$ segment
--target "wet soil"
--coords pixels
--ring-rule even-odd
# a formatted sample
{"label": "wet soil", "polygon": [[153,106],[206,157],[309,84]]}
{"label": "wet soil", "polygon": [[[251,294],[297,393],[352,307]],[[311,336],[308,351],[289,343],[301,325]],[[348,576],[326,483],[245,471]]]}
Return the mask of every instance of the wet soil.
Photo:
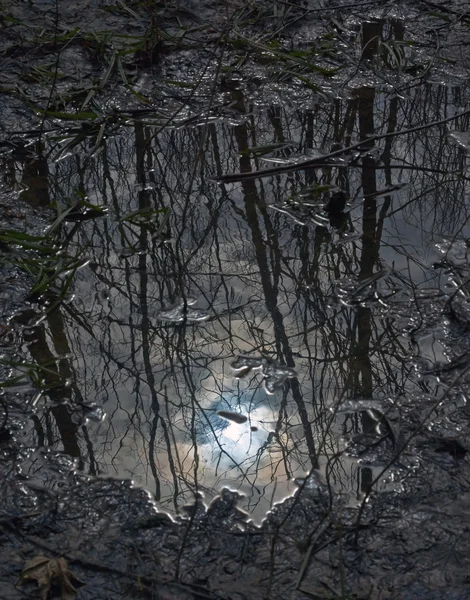
{"label": "wet soil", "polygon": [[[468,199],[469,98],[468,77],[470,6],[465,2],[249,2],[15,2],[0,2],[0,309],[0,530],[0,598],[42,597],[38,572],[27,562],[45,556],[48,581],[42,598],[271,599],[469,599],[470,518],[468,329],[470,325]],[[70,574],[50,575],[63,558]]]}

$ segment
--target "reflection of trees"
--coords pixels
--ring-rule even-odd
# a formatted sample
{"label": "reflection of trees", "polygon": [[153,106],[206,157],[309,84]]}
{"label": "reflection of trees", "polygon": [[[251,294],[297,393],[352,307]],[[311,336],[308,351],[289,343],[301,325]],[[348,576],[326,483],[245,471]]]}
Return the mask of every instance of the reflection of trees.
{"label": "reflection of trees", "polygon": [[[38,432],[53,418],[65,450],[91,464],[91,444],[98,470],[131,477],[150,488],[164,505],[178,507],[188,500],[188,491],[210,490],[227,483],[250,493],[250,504],[267,508],[275,479],[282,494],[289,476],[323,465],[339,450],[338,435],[365,432],[373,425],[365,414],[332,420],[329,410],[341,397],[355,398],[393,395],[404,392],[408,377],[407,352],[392,321],[382,315],[375,301],[343,306],[335,301],[336,280],[364,281],[386,265],[394,270],[384,288],[400,281],[414,286],[407,273],[417,273],[423,253],[430,252],[434,231],[450,231],[466,218],[463,196],[464,182],[442,172],[458,169],[465,158],[446,138],[444,129],[424,131],[402,138],[388,138],[376,148],[364,148],[353,166],[331,166],[223,187],[208,182],[215,169],[221,172],[262,168],[262,161],[239,155],[246,147],[284,140],[300,141],[304,148],[352,144],[378,131],[384,133],[413,126],[450,103],[440,87],[410,88],[410,102],[365,88],[350,100],[335,102],[335,110],[321,105],[308,111],[254,110],[240,91],[235,98],[238,112],[254,113],[238,126],[210,125],[204,143],[204,159],[194,171],[203,132],[199,129],[170,129],[153,138],[153,128],[137,122],[130,131],[107,141],[103,153],[82,170],[77,156],[58,163],[53,174],[58,197],[72,196],[74,188],[83,188],[111,208],[110,218],[84,224],[72,241],[78,247],[89,244],[93,267],[77,274],[77,302],[42,327],[37,361],[73,350],[76,381],[70,395],[103,404],[109,419],[103,424],[74,429],[57,405],[39,421]],[[340,186],[352,201],[345,228],[361,235],[353,241],[339,244],[339,233],[332,228],[298,225],[268,207],[312,184]],[[268,398],[260,388],[259,375],[236,384],[227,367],[230,357],[243,353],[263,354],[298,370],[298,377],[288,381],[283,392]],[[156,310],[180,297],[197,296],[199,307],[209,309],[212,318],[203,324],[159,322]],[[154,227],[124,227],[120,219],[128,212],[142,208],[172,211],[161,229],[164,212],[154,215]],[[220,403],[224,410],[238,410],[251,416],[247,428],[217,427],[212,418]],[[379,191],[396,182],[410,182],[410,187],[394,196]],[[347,486],[338,462],[330,475],[338,485]],[[188,197],[189,177],[197,172],[192,194]],[[381,29],[377,22],[369,33],[373,37]],[[57,435],[43,443],[57,446]],[[371,479],[370,471],[362,473],[362,481]],[[416,240],[417,223],[424,238]],[[129,241],[139,253],[129,252]]]}

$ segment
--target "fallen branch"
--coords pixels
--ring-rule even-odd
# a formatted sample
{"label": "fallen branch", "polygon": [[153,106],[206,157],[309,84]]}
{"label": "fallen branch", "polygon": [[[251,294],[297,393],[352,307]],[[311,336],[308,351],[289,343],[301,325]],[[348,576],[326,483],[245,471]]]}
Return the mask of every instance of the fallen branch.
{"label": "fallen branch", "polygon": [[459,118],[470,114],[470,108],[458,114],[438,121],[437,121],[394,132],[390,132],[369,137],[353,145],[332,152],[327,154],[293,164],[243,173],[236,173],[212,177],[211,179],[221,183],[238,182],[256,178],[272,176],[294,171],[322,166],[328,160],[340,156],[351,151],[359,149],[368,143],[374,142],[383,139],[395,137],[420,131],[445,124]]}

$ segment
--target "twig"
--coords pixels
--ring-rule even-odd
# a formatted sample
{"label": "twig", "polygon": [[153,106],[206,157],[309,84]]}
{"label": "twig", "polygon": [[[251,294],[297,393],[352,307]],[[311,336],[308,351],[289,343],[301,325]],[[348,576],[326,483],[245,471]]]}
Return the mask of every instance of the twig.
{"label": "twig", "polygon": [[[47,101],[46,106],[43,112],[39,129],[38,148],[40,147],[46,118],[49,108],[51,104],[54,92],[56,88],[58,77],[58,73],[61,51],[57,48],[57,54],[55,63],[54,70],[53,78],[49,94]],[[57,47],[57,38],[59,22],[59,0],[55,0],[54,25],[54,45]]]}
{"label": "twig", "polygon": [[321,156],[294,164],[244,173],[237,173],[224,175],[213,177],[210,179],[223,183],[243,181],[255,178],[271,176],[313,167],[318,167],[319,163],[323,163],[327,160],[360,148],[366,144],[383,139],[391,138],[412,133],[439,126],[470,114],[470,108],[458,114],[438,121],[437,121],[394,132],[390,132],[373,136],[352,145]]}
{"label": "twig", "polygon": [[5,525],[11,525],[11,523],[20,520],[31,518],[37,516],[38,516],[42,513],[38,511],[33,512],[29,513],[15,515],[11,515],[0,519],[0,526]]}

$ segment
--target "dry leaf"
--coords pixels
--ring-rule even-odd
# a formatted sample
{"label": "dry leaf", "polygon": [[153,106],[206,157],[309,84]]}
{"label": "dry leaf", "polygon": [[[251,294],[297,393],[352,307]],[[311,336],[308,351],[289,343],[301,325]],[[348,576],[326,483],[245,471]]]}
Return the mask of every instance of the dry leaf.
{"label": "dry leaf", "polygon": [[61,587],[61,600],[76,600],[77,591],[72,583],[74,579],[78,584],[82,583],[68,570],[67,562],[64,558],[50,559],[44,556],[37,556],[32,559],[27,561],[22,572],[22,582],[29,579],[33,579],[37,580],[41,600],[47,600],[52,585],[57,585]]}

